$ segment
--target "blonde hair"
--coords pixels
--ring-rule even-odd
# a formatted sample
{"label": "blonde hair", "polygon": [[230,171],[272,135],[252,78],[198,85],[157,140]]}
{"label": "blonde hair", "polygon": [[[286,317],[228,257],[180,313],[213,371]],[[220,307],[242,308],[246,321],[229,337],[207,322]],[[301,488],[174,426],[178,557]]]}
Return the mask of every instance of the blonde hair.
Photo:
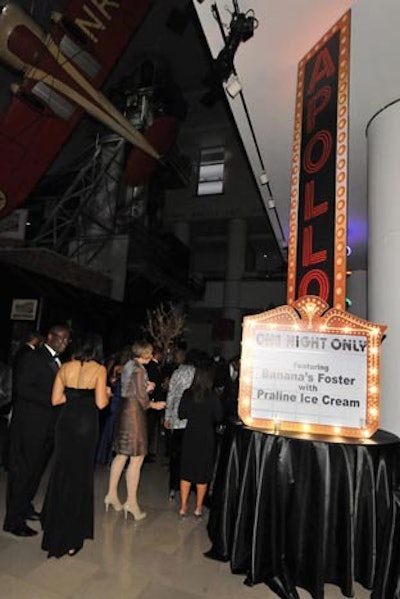
{"label": "blonde hair", "polygon": [[149,342],[145,340],[138,340],[133,343],[132,348],[132,353],[134,358],[146,358],[151,356],[153,352],[153,345]]}

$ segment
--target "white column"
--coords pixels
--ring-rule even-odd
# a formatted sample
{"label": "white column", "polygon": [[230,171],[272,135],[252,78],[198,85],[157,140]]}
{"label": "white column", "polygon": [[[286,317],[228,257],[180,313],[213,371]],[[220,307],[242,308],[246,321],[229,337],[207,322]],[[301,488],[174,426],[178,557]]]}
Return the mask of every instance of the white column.
{"label": "white column", "polygon": [[184,244],[188,247],[190,247],[190,225],[188,221],[181,221],[174,223],[173,229],[174,231],[174,235]]}
{"label": "white column", "polygon": [[223,341],[221,344],[224,357],[229,358],[240,352],[242,314],[240,297],[242,280],[245,268],[246,240],[246,221],[242,219],[232,219],[228,224],[228,239],[226,259],[226,276],[224,284],[223,301],[222,317],[233,320],[234,322],[234,339],[230,341]]}
{"label": "white column", "polygon": [[400,105],[399,101],[374,115],[367,130],[368,148],[368,193],[369,215],[368,276],[368,320],[389,326],[387,334],[382,346],[381,382],[381,428],[400,435],[400,402],[398,382],[399,378],[400,332],[400,154]]}

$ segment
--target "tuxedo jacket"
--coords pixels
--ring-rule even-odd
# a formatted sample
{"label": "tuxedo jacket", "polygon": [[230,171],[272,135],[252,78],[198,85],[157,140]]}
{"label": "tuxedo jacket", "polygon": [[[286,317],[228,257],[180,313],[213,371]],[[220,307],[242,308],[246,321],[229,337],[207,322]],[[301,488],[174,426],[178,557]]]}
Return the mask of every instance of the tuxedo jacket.
{"label": "tuxedo jacket", "polygon": [[12,403],[14,403],[16,399],[16,383],[18,370],[20,365],[23,360],[25,355],[33,353],[35,350],[29,345],[25,343],[19,347],[15,353],[12,362]]}
{"label": "tuxedo jacket", "polygon": [[16,402],[19,407],[25,406],[35,411],[40,410],[40,411],[52,409],[51,399],[53,383],[59,368],[54,358],[44,345],[37,350],[25,353],[20,357],[15,374],[15,392]]}
{"label": "tuxedo jacket", "polygon": [[12,360],[12,366],[13,370],[17,370],[21,360],[23,359],[24,355],[29,354],[35,351],[31,346],[26,343],[24,343],[16,351]]}

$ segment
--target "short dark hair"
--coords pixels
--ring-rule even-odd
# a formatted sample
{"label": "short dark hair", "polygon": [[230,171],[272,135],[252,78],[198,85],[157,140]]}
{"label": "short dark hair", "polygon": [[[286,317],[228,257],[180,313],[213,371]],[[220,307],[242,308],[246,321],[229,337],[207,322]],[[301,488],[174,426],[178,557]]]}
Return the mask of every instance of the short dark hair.
{"label": "short dark hair", "polygon": [[27,332],[24,338],[25,343],[29,343],[35,340],[36,339],[43,339],[43,337],[41,333],[39,331],[35,330],[30,330],[32,331]]}
{"label": "short dark hair", "polygon": [[70,332],[70,328],[67,326],[69,325],[56,324],[58,325],[54,325],[49,329],[48,334],[57,334],[63,331],[68,331],[69,334]]}
{"label": "short dark hair", "polygon": [[101,362],[103,358],[103,344],[101,336],[96,333],[88,332],[77,337],[74,341],[73,350],[72,354],[74,359],[84,362],[92,360],[99,362]]}

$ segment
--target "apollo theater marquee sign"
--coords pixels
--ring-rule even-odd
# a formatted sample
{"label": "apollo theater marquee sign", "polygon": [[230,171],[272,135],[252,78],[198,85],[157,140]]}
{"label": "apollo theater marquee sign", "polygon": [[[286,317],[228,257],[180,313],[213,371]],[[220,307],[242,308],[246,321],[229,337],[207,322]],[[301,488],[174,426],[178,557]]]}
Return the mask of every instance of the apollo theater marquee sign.
{"label": "apollo theater marquee sign", "polygon": [[243,327],[239,403],[239,415],[246,424],[276,432],[287,431],[328,435],[339,437],[370,437],[379,426],[379,401],[380,343],[386,327],[374,324],[335,308],[330,309],[324,300],[315,296],[304,296],[294,302],[292,306],[286,305],[255,316],[245,317]]}
{"label": "apollo theater marquee sign", "polygon": [[245,424],[267,430],[326,435],[333,437],[370,438],[379,426],[380,346],[386,327],[369,322],[345,312],[347,159],[350,16],[348,11],[299,63],[293,153],[289,248],[287,305],[253,316],[245,317],[243,325],[240,384],[239,391],[239,414]]}

